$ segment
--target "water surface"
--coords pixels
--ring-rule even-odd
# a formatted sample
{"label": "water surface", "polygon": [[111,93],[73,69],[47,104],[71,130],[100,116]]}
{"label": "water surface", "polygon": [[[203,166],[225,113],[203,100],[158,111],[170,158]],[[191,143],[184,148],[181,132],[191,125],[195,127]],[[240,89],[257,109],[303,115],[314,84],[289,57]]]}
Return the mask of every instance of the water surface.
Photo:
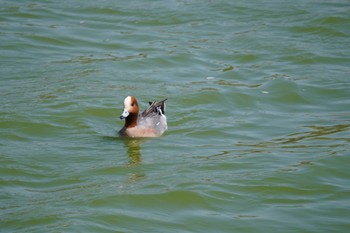
{"label": "water surface", "polygon": [[[149,1],[9,1],[0,3],[0,170],[1,174],[0,225],[1,232],[292,232],[345,232],[350,226],[349,118],[350,94],[349,76],[350,70],[350,6],[348,1],[226,1],[157,0]],[[149,100],[158,100],[167,97],[168,131],[158,139],[121,139],[115,136],[124,123],[117,118],[122,112],[122,101],[128,95],[135,95],[144,110]]]}

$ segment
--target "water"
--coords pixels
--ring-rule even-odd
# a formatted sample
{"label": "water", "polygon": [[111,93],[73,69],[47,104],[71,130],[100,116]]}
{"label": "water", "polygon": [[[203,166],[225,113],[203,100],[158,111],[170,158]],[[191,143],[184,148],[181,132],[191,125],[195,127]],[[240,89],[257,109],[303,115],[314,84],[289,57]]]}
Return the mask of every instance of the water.
{"label": "water", "polygon": [[[350,3],[344,0],[332,1],[193,1],[189,0],[147,1],[1,1],[0,6],[0,137],[0,174],[0,232],[347,232],[350,226],[349,150],[350,108],[349,76],[350,70]],[[124,124],[118,118],[122,111],[122,101],[128,95],[137,96],[143,110],[149,100],[168,98],[168,131],[161,138],[136,140],[116,138],[116,133]]]}

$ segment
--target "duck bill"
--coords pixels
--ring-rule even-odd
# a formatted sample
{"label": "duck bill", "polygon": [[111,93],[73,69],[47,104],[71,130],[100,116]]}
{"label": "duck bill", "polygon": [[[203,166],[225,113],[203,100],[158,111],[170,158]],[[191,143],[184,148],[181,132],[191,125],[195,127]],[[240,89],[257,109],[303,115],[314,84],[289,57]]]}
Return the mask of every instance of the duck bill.
{"label": "duck bill", "polygon": [[120,115],[120,119],[124,119],[129,116],[129,113],[125,108],[121,116]]}

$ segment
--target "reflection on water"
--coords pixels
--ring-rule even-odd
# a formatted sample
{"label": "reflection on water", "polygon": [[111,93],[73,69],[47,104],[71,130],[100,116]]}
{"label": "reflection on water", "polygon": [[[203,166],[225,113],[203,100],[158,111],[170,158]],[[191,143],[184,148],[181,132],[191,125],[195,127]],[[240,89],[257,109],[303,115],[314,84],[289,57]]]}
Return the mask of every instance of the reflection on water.
{"label": "reflection on water", "polygon": [[130,166],[134,166],[138,165],[142,162],[141,151],[141,145],[146,141],[145,139],[137,138],[123,138],[124,148],[126,148],[127,153],[129,158],[129,162],[128,165]]}
{"label": "reflection on water", "polygon": [[138,165],[141,163],[141,159],[140,146],[142,144],[141,140],[133,139],[125,139],[124,142],[125,146],[127,149],[129,160],[129,165],[131,166]]}
{"label": "reflection on water", "polygon": [[128,157],[128,162],[126,166],[130,169],[129,170],[128,176],[124,185],[125,187],[129,187],[134,184],[142,180],[146,177],[145,173],[139,169],[139,165],[140,165],[142,161],[141,154],[141,145],[144,141],[143,139],[127,138],[122,138],[122,140],[124,144],[124,148],[126,149]]}
{"label": "reflection on water", "polygon": [[[270,148],[274,147],[290,148],[313,147],[316,145],[312,144],[308,144],[306,145],[302,142],[312,140],[319,140],[331,142],[336,142],[338,143],[331,146],[336,147],[341,146],[345,146],[346,142],[350,142],[350,139],[346,137],[324,137],[327,135],[332,135],[343,132],[349,131],[350,127],[350,124],[336,124],[338,125],[324,126],[305,126],[305,128],[313,129],[307,131],[292,133],[284,137],[274,139],[270,141],[265,141],[257,143],[251,144],[242,143],[238,143],[237,146],[245,146],[263,148]],[[322,142],[322,144],[315,146],[324,146]],[[339,141],[344,141],[340,144]]]}
{"label": "reflection on water", "polygon": [[[306,126],[304,127],[309,128],[313,130],[314,131],[310,131],[302,132],[289,134],[287,138],[285,138],[275,139],[274,141],[279,143],[284,144],[296,143],[303,140],[314,140],[318,139],[319,140],[326,139],[322,136],[334,134],[347,131],[349,130],[350,124],[337,124],[339,125],[323,126]],[[348,141],[350,139],[347,139],[343,138],[343,139]],[[335,138],[338,139],[342,139],[340,138]]]}
{"label": "reflection on water", "polygon": [[123,61],[141,58],[145,58],[148,56],[147,55],[143,53],[139,53],[139,54],[121,57],[116,56],[111,54],[106,54],[102,57],[94,57],[93,55],[87,56],[81,56],[67,60],[63,60],[57,61],[52,62],[52,63],[63,64],[70,64],[74,63],[89,64],[99,62],[104,62],[113,61],[111,62],[119,61]]}
{"label": "reflection on water", "polygon": [[139,139],[131,138],[121,138],[117,136],[104,136],[103,138],[111,140],[121,140],[123,143],[128,155],[129,159],[128,165],[130,166],[139,165],[141,162],[142,161],[141,156],[141,146],[145,141],[145,139],[143,139],[137,138]]}

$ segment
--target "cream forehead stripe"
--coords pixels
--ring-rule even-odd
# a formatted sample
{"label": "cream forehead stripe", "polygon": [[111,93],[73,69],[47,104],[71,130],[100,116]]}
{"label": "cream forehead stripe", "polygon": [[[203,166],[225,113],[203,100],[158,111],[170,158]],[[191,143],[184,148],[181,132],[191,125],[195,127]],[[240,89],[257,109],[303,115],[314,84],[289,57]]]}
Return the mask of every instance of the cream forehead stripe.
{"label": "cream forehead stripe", "polygon": [[132,101],[132,97],[131,96],[127,96],[129,97],[126,97],[124,101],[124,105],[125,107],[130,106]]}

